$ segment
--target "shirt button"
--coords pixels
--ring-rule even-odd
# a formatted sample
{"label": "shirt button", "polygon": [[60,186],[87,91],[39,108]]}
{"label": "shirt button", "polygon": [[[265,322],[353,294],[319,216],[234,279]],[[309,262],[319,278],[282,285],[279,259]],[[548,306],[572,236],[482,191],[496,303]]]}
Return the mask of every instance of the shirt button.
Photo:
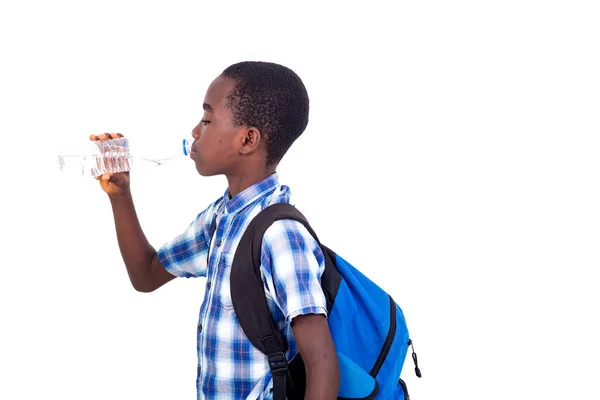
{"label": "shirt button", "polygon": [[202,325],[200,325],[202,324],[198,325],[198,332],[199,334],[202,330]]}
{"label": "shirt button", "polygon": [[208,281],[206,285],[207,290],[209,290],[211,287],[211,281]]}
{"label": "shirt button", "polygon": [[201,367],[198,367],[197,369],[197,373],[200,374],[201,374]]}
{"label": "shirt button", "polygon": [[219,239],[218,241],[217,239],[216,246],[219,247],[220,247],[222,243],[223,242]]}

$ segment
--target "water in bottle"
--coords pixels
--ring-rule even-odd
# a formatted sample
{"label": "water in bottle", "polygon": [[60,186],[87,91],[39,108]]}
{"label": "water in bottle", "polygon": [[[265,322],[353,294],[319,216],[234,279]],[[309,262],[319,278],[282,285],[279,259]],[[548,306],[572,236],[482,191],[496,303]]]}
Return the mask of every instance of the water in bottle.
{"label": "water in bottle", "polygon": [[179,158],[189,156],[190,150],[190,142],[186,139],[182,139],[179,143],[178,150],[160,157],[152,156],[144,156],[140,154],[130,152],[129,138],[122,137],[122,138],[111,139],[99,141],[90,141],[84,151],[80,150],[73,152],[59,152],[58,157],[59,167],[61,171],[70,175],[89,176],[97,176],[107,173],[114,173],[145,169],[159,166]]}

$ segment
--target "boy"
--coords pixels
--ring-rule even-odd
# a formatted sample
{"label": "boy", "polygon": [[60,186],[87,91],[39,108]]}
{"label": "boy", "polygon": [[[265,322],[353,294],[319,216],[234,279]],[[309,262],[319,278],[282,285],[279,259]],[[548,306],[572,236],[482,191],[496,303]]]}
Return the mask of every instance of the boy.
{"label": "boy", "polygon": [[[150,292],[177,277],[207,277],[207,283],[198,326],[198,367],[197,386],[198,398],[255,399],[272,399],[272,377],[266,356],[253,346],[242,331],[232,306],[229,281],[230,268],[237,245],[249,222],[259,211],[273,203],[290,202],[290,188],[279,184],[276,167],[293,142],[302,134],[308,123],[309,99],[302,80],[290,69],[278,64],[263,62],[242,62],[229,66],[209,86],[204,99],[202,119],[192,132],[191,158],[201,176],[224,174],[228,181],[228,188],[223,196],[203,210],[183,233],[156,251],[147,241],[136,215],[129,184],[129,173],[105,174],[97,178],[110,200],[114,216],[119,247],[132,284],[137,291]],[[336,399],[339,385],[339,366],[327,321],[326,301],[319,282],[324,268],[324,257],[316,241],[300,223],[290,220],[276,221],[263,236],[261,270],[267,301],[275,322],[286,339],[289,347],[286,356],[289,361],[299,352],[304,360],[306,372],[306,399]],[[89,139],[103,140],[122,136],[118,134],[103,134]]]}

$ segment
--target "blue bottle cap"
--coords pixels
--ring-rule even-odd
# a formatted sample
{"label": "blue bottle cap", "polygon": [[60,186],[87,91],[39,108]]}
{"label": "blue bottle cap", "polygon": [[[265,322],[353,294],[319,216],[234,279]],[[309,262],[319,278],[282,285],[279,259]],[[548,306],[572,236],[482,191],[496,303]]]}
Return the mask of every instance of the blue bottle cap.
{"label": "blue bottle cap", "polygon": [[191,150],[191,146],[188,140],[187,139],[183,139],[182,143],[183,149],[183,154],[187,156],[188,155],[190,154]]}

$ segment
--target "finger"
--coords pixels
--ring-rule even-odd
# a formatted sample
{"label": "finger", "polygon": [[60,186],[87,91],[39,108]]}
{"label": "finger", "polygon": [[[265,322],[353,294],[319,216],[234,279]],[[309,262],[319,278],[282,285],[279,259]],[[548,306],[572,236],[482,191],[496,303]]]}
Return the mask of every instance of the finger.
{"label": "finger", "polygon": [[121,138],[124,136],[120,133],[111,133],[110,136],[113,139]]}
{"label": "finger", "polygon": [[97,138],[99,137],[93,134],[92,133],[89,137],[89,139],[93,141],[98,141],[99,139]]}
{"label": "finger", "polygon": [[110,181],[113,175],[112,173],[106,173],[102,175],[101,178],[104,181]]}
{"label": "finger", "polygon": [[99,140],[106,140],[110,139],[110,134],[108,133],[104,133],[98,136]]}

